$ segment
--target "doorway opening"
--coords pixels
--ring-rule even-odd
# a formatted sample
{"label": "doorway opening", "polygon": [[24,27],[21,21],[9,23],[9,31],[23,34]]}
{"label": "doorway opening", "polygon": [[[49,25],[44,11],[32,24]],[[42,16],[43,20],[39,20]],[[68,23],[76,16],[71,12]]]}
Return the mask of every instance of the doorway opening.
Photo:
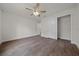
{"label": "doorway opening", "polygon": [[66,15],[64,16],[58,17],[57,20],[57,39],[61,39],[71,41],[71,15]]}

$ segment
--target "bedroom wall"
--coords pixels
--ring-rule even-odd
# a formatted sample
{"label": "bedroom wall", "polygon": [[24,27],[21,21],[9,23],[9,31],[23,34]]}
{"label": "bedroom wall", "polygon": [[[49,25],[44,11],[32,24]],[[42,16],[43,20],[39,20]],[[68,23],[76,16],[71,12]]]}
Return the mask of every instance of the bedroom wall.
{"label": "bedroom wall", "polygon": [[41,27],[41,36],[49,38],[57,39],[57,22],[56,17],[52,16],[53,17],[49,16],[51,17],[47,17],[43,19],[42,18]]}
{"label": "bedroom wall", "polygon": [[[56,13],[51,13],[53,14],[49,16],[42,19],[41,30],[41,36],[43,36],[49,38],[57,39],[57,18],[63,16],[67,15],[72,14],[72,10],[68,9],[66,10],[64,10],[60,12]],[[74,9],[74,8],[73,7],[73,9]]]}
{"label": "bedroom wall", "polygon": [[[42,21],[42,26],[41,27],[42,27],[42,36],[46,37],[55,38],[56,40],[57,36],[56,35],[57,35],[57,28],[56,28],[57,26],[56,25],[58,24],[56,23],[58,17],[65,16],[65,15],[69,15],[70,14],[71,15],[71,42],[75,44],[79,47],[79,26],[78,25],[79,25],[79,4],[77,4],[74,8],[62,11],[61,12],[50,15],[50,16],[43,19],[43,21]],[[52,23],[55,23],[53,27],[53,24]],[[55,25],[56,27],[54,27]],[[53,21],[53,20],[55,20]],[[50,23],[49,23],[50,22]],[[49,23],[49,24],[48,23]],[[54,31],[53,31],[54,30]],[[55,33],[55,34],[54,34]]]}
{"label": "bedroom wall", "polygon": [[1,9],[0,12],[0,44],[1,42],[1,37],[2,39],[1,34],[2,34],[1,31]]}
{"label": "bedroom wall", "polygon": [[76,7],[74,11],[73,9],[72,20],[72,43],[78,44],[77,45],[79,48],[79,4],[77,4],[77,9]]}
{"label": "bedroom wall", "polygon": [[2,12],[2,29],[3,27],[2,32],[2,40],[5,41],[16,39],[21,38],[27,37],[31,36],[36,35],[38,34],[36,25],[36,21],[33,19],[31,19],[27,17],[26,18],[18,15],[17,17],[17,15],[6,12]]}

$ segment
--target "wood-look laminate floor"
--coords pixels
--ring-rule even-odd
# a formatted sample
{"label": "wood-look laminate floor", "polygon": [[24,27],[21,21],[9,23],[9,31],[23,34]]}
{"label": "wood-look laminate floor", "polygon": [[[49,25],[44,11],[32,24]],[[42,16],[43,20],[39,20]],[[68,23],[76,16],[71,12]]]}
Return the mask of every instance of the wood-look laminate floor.
{"label": "wood-look laminate floor", "polygon": [[52,39],[41,37],[39,35],[37,36],[26,38],[15,40],[14,41],[4,42],[0,47],[0,55],[3,56],[79,56],[79,51],[76,45],[72,44],[68,41],[64,40],[58,40]]}

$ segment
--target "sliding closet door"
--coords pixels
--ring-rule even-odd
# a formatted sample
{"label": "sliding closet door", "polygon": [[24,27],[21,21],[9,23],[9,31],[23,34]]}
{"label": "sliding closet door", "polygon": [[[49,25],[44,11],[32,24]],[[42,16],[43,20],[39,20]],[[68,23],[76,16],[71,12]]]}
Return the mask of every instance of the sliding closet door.
{"label": "sliding closet door", "polygon": [[71,40],[71,16],[69,15],[65,16],[63,16],[58,18],[58,38],[64,39]]}

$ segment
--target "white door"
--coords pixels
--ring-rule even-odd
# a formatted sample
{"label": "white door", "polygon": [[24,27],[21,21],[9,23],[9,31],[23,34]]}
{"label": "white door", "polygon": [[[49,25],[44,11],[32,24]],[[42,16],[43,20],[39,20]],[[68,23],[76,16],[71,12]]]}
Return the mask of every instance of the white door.
{"label": "white door", "polygon": [[69,15],[65,16],[63,16],[58,18],[58,38],[64,39],[71,40],[71,16]]}

